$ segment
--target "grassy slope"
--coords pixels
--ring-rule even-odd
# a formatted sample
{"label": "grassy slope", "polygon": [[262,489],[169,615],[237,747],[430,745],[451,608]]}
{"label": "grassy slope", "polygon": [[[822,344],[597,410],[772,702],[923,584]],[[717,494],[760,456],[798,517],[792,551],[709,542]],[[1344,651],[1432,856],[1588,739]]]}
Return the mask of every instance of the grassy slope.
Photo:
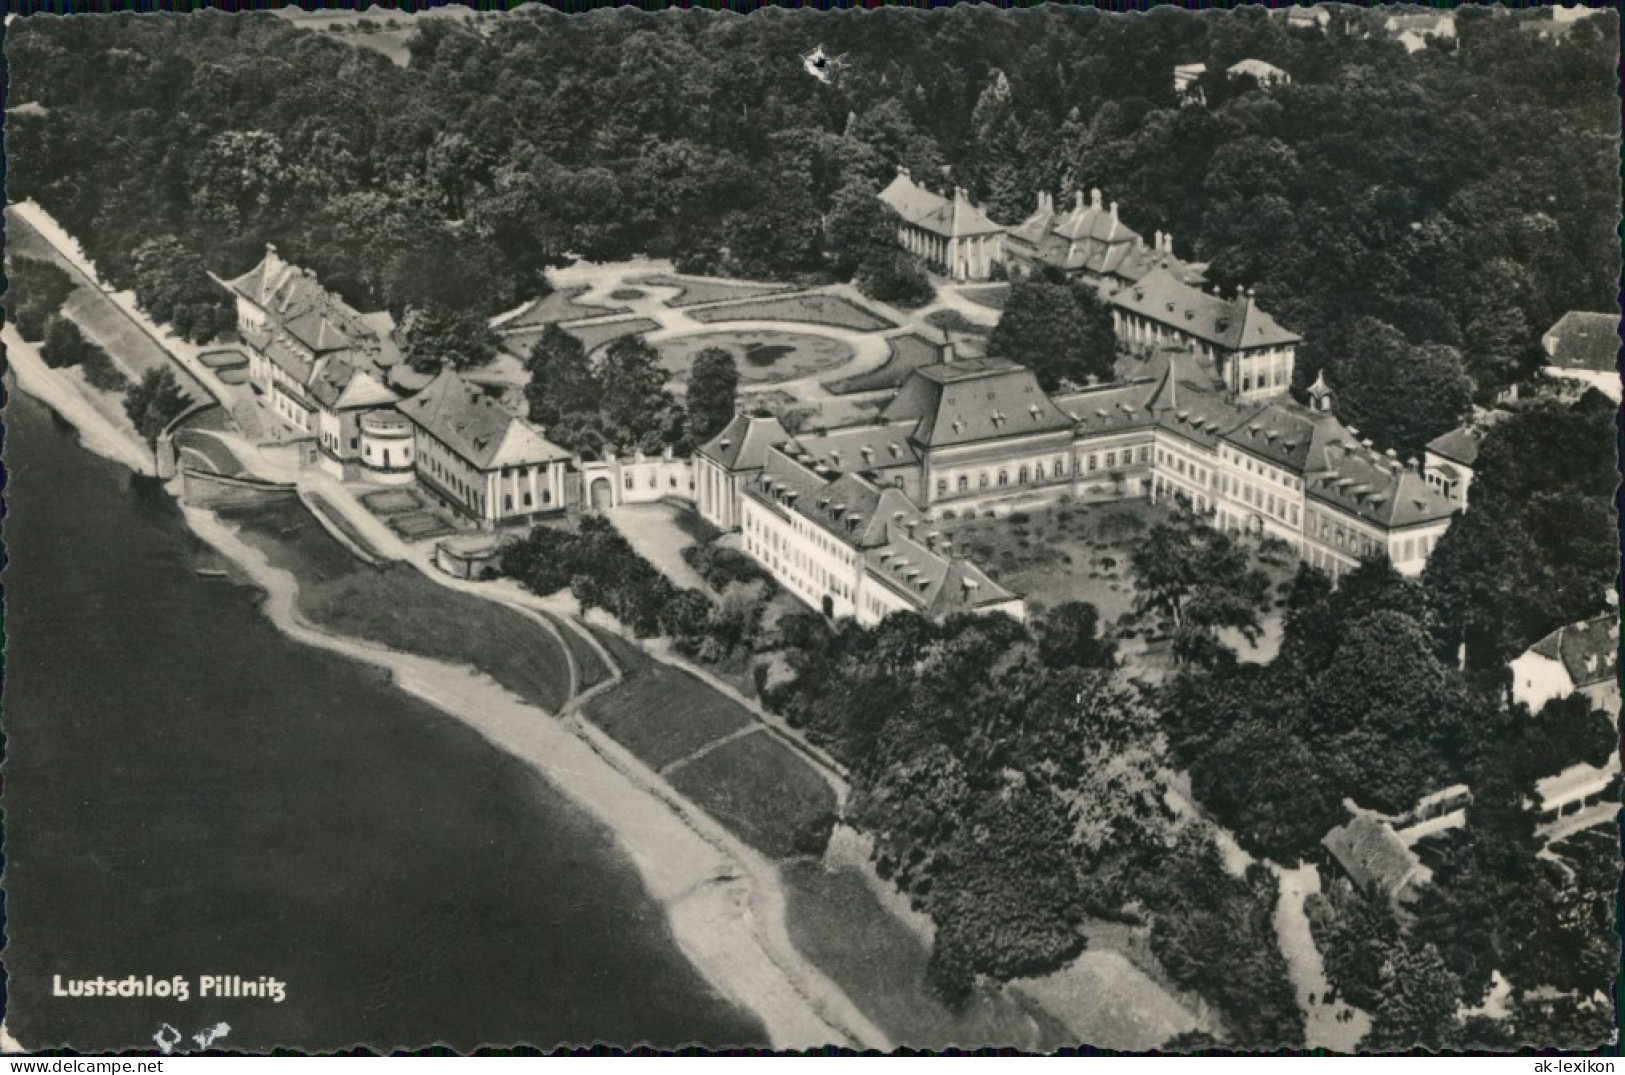
{"label": "grassy slope", "polygon": [[694,320],[707,323],[748,320],[803,322],[864,332],[881,331],[895,327],[890,321],[839,296],[825,295],[794,295],[693,311],[691,315]]}
{"label": "grassy slope", "polygon": [[299,605],[303,615],[319,626],[334,633],[379,643],[393,649],[475,668],[531,703],[556,712],[567,699],[569,679],[565,653],[546,628],[507,608],[438,586],[406,564],[373,569],[359,563],[296,501],[283,499],[254,505],[220,509],[221,516],[242,528],[245,538],[266,552],[274,565],[292,572],[300,581]]}
{"label": "grassy slope", "polygon": [[747,843],[770,857],[784,858],[806,851],[798,838],[836,810],[835,793],[807,761],[764,729],[724,744],[670,774],[672,783],[682,794],[695,801]]}

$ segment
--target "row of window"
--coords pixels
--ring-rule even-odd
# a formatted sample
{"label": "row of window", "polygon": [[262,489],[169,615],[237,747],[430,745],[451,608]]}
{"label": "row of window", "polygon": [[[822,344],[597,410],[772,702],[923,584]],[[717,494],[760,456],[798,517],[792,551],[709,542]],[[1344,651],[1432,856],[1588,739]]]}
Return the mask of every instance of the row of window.
{"label": "row of window", "polygon": [[474,505],[477,511],[483,511],[483,495],[477,495],[473,486],[463,478],[461,474],[451,471],[436,454],[431,453],[420,459],[427,471],[449,489],[458,495],[467,503]]}
{"label": "row of window", "polygon": [[[525,510],[529,510],[535,506],[532,493],[527,490],[522,493],[522,505]],[[503,501],[504,514],[514,511],[514,498],[512,493],[504,494]],[[541,494],[541,504],[546,505],[552,504],[551,491],[544,489]]]}
{"label": "row of window", "polygon": [[[632,491],[635,487],[635,478],[633,473],[626,470],[623,474],[623,486],[625,490]],[[648,475],[648,487],[655,490],[659,487],[657,472],[650,471]],[[673,489],[678,488],[678,480],[675,474],[670,474],[668,478],[669,487]],[[691,478],[688,488],[692,491],[695,485]]]}
{"label": "row of window", "polygon": [[1299,507],[1284,496],[1278,497],[1274,494],[1230,476],[1221,476],[1221,489],[1229,495],[1236,496],[1256,510],[1272,516],[1295,527],[1299,524]]}
{"label": "row of window", "polygon": [[1175,483],[1160,476],[1155,476],[1153,483],[1153,500],[1163,500],[1177,496],[1185,497],[1196,511],[1205,512],[1209,510],[1210,502],[1204,494],[1194,493]]}
{"label": "row of window", "polygon": [[1247,473],[1255,473],[1265,480],[1278,483],[1295,491],[1302,489],[1299,480],[1278,468],[1269,466],[1260,461],[1256,462],[1252,457],[1231,449],[1221,449],[1221,457],[1232,463],[1240,464]]}
{"label": "row of window", "polygon": [[[1001,467],[996,472],[984,470],[977,475],[977,491],[986,491],[996,483],[997,487],[1010,487],[1012,473],[1009,467]],[[1015,470],[1015,483],[1020,486],[1048,481],[1044,462],[1039,462],[1032,465],[1022,464]],[[1058,456],[1052,460],[1050,473],[1056,481],[1066,476],[1066,460],[1064,456]],[[962,494],[970,491],[970,474],[960,474],[953,479],[955,492]],[[939,477],[936,486],[937,496],[946,496],[949,491],[950,477]],[[897,484],[902,486],[902,478],[898,477]]]}
{"label": "row of window", "polygon": [[[1102,458],[1106,469],[1110,470],[1120,466],[1129,466],[1135,463],[1135,448],[1126,448],[1120,451],[1106,451],[1103,456],[1097,453],[1088,455],[1085,462],[1087,471],[1093,473],[1100,467]],[[1138,463],[1145,464],[1150,462],[1150,445],[1138,447]]]}
{"label": "row of window", "polygon": [[1188,462],[1184,457],[1159,449],[1157,455],[1158,465],[1171,467],[1179,474],[1187,477],[1193,482],[1204,487],[1208,485],[1212,474],[1209,470],[1192,462]]}

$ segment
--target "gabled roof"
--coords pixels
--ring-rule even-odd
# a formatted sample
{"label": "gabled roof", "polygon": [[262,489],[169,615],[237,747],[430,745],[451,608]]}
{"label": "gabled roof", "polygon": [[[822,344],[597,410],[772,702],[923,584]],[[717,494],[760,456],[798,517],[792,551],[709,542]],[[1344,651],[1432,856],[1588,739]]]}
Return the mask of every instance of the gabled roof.
{"label": "gabled roof", "polygon": [[1053,398],[1056,405],[1074,421],[1078,433],[1082,435],[1103,435],[1150,426],[1156,419],[1148,403],[1157,386],[1155,382],[1143,380],[1133,383],[1095,387]]}
{"label": "gabled roof", "polygon": [[322,359],[308,386],[310,395],[329,410],[340,410],[386,406],[397,402],[397,395],[370,374],[345,362],[331,359]]}
{"label": "gabled roof", "polygon": [[899,170],[898,175],[877,195],[909,224],[950,238],[1003,232],[1005,228],[991,220],[984,212],[970,201],[963,188],[955,188],[952,197],[944,197],[917,185],[906,170]]}
{"label": "gabled roof", "polygon": [[1358,886],[1375,891],[1391,900],[1400,901],[1424,877],[1424,868],[1415,854],[1398,836],[1388,822],[1361,812],[1344,825],[1333,829],[1323,838],[1322,843]]}
{"label": "gabled roof", "polygon": [[877,471],[918,466],[921,456],[910,438],[915,423],[905,420],[897,423],[856,425],[793,435],[787,453],[794,455],[798,450],[805,459],[819,462],[843,472]]}
{"label": "gabled roof", "polygon": [[405,416],[480,471],[506,466],[568,460],[571,454],[546,440],[538,429],[499,406],[491,396],[448,370],[440,374],[421,392],[397,405]]}
{"label": "gabled roof", "polygon": [[768,448],[784,444],[791,436],[776,416],[770,415],[759,416],[741,413],[736,415],[724,429],[699,449],[700,453],[730,471],[754,470],[763,467]]}
{"label": "gabled roof", "polygon": [[1428,451],[1444,459],[1469,467],[1474,465],[1485,434],[1485,429],[1471,425],[1464,425],[1435,438],[1426,445]]}
{"label": "gabled roof", "polygon": [[1281,81],[1290,79],[1288,73],[1279,67],[1262,60],[1250,58],[1239,61],[1228,68],[1227,73],[1232,76],[1244,75],[1252,77],[1260,82]]}
{"label": "gabled roof", "polygon": [[880,415],[885,423],[915,422],[911,435],[918,444],[927,448],[948,446],[1019,435],[1071,429],[1072,420],[1042,391],[1030,369],[1004,360],[990,359],[947,363],[914,369]]}
{"label": "gabled roof", "polygon": [[1599,313],[1572,311],[1563,316],[1542,338],[1552,365],[1567,370],[1583,370],[1610,372],[1618,369],[1618,357],[1621,343],[1619,334],[1620,318],[1617,313]]}
{"label": "gabled roof", "polygon": [[1562,627],[1543,638],[1530,647],[1530,651],[1546,658],[1560,661],[1577,689],[1614,679],[1618,663],[1620,624],[1617,615],[1605,615],[1594,619]]}
{"label": "gabled roof", "polygon": [[1225,441],[1267,461],[1301,476],[1328,466],[1335,453],[1329,450],[1341,444],[1356,444],[1358,439],[1328,411],[1314,411],[1290,401],[1273,401],[1261,407],[1224,435]]}
{"label": "gabled roof", "polygon": [[958,612],[968,612],[1014,600],[1015,595],[1001,587],[971,562],[934,549],[918,528],[929,523],[917,523],[913,536],[894,520],[888,522],[887,542],[865,552],[865,570],[870,577],[904,598],[927,618],[940,619]]}
{"label": "gabled roof", "polygon": [[1113,306],[1168,326],[1222,349],[1232,351],[1297,343],[1302,337],[1281,327],[1272,317],[1257,306],[1250,292],[1242,294],[1236,300],[1226,300],[1199,290],[1181,281],[1165,267],[1158,266],[1135,283],[1115,293],[1108,302]]}
{"label": "gabled roof", "polygon": [[1345,442],[1327,447],[1324,457],[1325,465],[1306,476],[1306,497],[1331,505],[1348,514],[1387,529],[1397,529],[1450,518],[1460,506],[1427,482],[1416,470],[1361,445]]}

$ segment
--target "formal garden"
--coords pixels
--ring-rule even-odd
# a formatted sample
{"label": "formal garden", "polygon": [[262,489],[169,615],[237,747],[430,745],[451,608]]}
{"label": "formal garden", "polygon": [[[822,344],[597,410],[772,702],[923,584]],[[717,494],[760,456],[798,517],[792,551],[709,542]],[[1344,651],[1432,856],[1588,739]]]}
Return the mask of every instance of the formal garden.
{"label": "formal garden", "polygon": [[713,348],[724,350],[734,357],[742,386],[773,384],[810,376],[843,366],[854,358],[855,353],[849,345],[834,337],[772,330],[736,330],[687,335],[656,342],[663,366],[671,372],[673,384],[685,384],[694,358],[699,352]]}

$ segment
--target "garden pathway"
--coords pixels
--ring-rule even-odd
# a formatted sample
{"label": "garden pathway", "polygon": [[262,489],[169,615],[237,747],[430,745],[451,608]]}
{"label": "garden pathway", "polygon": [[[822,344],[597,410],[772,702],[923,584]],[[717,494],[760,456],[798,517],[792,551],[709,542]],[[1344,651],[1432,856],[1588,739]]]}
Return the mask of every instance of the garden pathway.
{"label": "garden pathway", "polygon": [[1291,870],[1271,862],[1270,868],[1278,880],[1280,896],[1273,919],[1279,945],[1286,961],[1299,1006],[1305,1015],[1307,1047],[1352,1054],[1358,1043],[1370,1029],[1371,1019],[1367,1013],[1340,1000],[1333,1003],[1323,1002],[1331,987],[1325,973],[1323,960],[1314,941],[1304,904],[1307,897],[1320,891],[1320,879],[1316,866],[1307,863]]}

